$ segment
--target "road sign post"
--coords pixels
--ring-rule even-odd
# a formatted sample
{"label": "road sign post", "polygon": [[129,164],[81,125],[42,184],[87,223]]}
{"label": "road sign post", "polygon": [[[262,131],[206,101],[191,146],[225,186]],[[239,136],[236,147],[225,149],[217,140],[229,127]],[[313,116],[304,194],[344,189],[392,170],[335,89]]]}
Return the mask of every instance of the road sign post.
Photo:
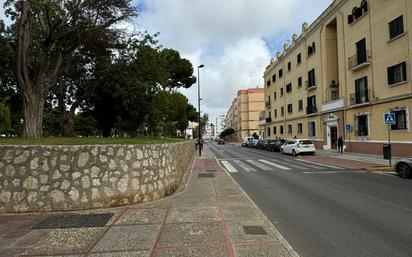
{"label": "road sign post", "polygon": [[392,162],[391,161],[392,157],[391,150],[391,127],[392,125],[396,125],[396,117],[395,113],[385,113],[384,116],[384,124],[387,125],[388,131],[388,145],[386,146],[386,150],[384,147],[384,158],[389,160],[389,166],[392,166]]}

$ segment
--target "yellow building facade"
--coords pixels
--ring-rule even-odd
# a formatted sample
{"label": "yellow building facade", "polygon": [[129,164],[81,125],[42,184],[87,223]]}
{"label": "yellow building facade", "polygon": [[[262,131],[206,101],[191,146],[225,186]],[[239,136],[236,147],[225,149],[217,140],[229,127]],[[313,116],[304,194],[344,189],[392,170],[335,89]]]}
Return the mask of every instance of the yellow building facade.
{"label": "yellow building facade", "polygon": [[253,135],[253,133],[259,134],[259,113],[265,110],[264,103],[264,88],[250,88],[252,89],[240,90],[238,91],[237,96],[232,102],[226,115],[225,124],[225,128],[232,128],[235,130],[235,134],[231,138],[232,141],[240,142],[244,137]]}
{"label": "yellow building facade", "polygon": [[292,45],[285,44],[283,53],[277,53],[264,73],[265,87],[266,138],[311,138],[319,149],[335,149],[338,136],[345,138],[346,151],[381,154],[383,144],[388,142],[388,129],[384,122],[384,113],[395,113],[396,124],[390,126],[393,154],[399,156],[412,155],[412,140],[410,111],[412,107],[412,85],[411,80],[412,40],[409,30],[412,26],[412,2],[407,0],[388,1],[384,0],[336,0],[309,26],[304,22],[301,35],[292,35]]}

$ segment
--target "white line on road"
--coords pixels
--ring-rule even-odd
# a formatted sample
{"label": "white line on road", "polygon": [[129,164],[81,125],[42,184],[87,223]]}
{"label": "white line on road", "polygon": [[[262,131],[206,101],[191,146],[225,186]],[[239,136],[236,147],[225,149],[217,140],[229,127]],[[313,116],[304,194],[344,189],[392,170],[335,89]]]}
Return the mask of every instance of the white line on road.
{"label": "white line on road", "polygon": [[248,162],[257,167],[258,167],[263,170],[268,171],[271,169],[270,167],[258,162],[259,161],[251,160],[247,160],[247,162]]}
{"label": "white line on road", "polygon": [[283,170],[290,170],[290,168],[284,166],[271,162],[270,162],[266,160],[260,159],[259,161],[275,167]]}
{"label": "white line on road", "polygon": [[253,168],[243,163],[243,162],[239,160],[235,160],[232,162],[234,162],[238,165],[244,170],[248,172],[256,172],[256,169]]}
{"label": "white line on road", "polygon": [[307,163],[314,164],[314,165],[326,167],[340,170],[341,170],[345,169],[340,167],[330,165],[322,164],[323,163],[312,162],[300,159],[296,159],[296,160]]}
{"label": "white line on road", "polygon": [[228,171],[230,173],[236,173],[239,171],[234,167],[227,161],[221,161],[221,162],[225,167]]}
{"label": "white line on road", "polygon": [[342,173],[342,171],[320,171],[316,172],[302,172],[305,174],[333,174]]}

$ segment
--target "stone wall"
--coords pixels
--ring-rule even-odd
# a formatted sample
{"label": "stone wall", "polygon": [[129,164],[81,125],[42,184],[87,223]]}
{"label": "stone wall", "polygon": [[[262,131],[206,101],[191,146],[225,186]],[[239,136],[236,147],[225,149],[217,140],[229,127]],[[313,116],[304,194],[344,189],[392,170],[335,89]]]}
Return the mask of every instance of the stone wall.
{"label": "stone wall", "polygon": [[145,202],[158,199],[175,191],[189,167],[195,150],[194,144],[191,140],[183,143],[154,145],[107,145],[85,146],[0,146],[0,212],[56,211],[85,209],[116,206],[133,203]]}

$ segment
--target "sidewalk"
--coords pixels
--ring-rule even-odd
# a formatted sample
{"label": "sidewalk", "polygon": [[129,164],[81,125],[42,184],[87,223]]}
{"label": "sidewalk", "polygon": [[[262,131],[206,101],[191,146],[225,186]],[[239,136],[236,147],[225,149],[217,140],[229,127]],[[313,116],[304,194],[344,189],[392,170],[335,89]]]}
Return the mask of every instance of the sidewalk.
{"label": "sidewalk", "polygon": [[[339,154],[335,151],[320,150],[318,148],[315,156],[302,156],[301,158],[306,160],[320,163],[333,165],[341,167],[348,169],[362,169],[367,170],[382,167],[389,168],[389,161],[384,159],[381,155],[364,154],[358,153],[346,152],[343,154]],[[398,157],[392,157],[392,165],[394,165]]]}
{"label": "sidewalk", "polygon": [[187,183],[183,190],[173,196],[151,203],[90,211],[64,213],[40,214],[0,215],[0,256],[82,256],[105,257],[111,256],[152,257],[253,257],[298,256],[270,222],[230,176],[219,166],[209,150],[205,149],[202,156],[196,158]]}

